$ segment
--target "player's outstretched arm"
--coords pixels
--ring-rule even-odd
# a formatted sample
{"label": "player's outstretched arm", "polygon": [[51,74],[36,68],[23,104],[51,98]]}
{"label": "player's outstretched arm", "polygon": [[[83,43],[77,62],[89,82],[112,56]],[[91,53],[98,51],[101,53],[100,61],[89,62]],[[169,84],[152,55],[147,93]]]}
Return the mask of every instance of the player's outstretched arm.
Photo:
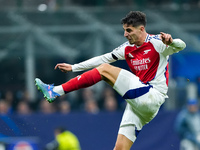
{"label": "player's outstretched arm", "polygon": [[54,69],[58,69],[57,68],[61,70],[61,71],[66,73],[72,71],[72,66],[70,64],[64,63],[58,63],[55,67]]}

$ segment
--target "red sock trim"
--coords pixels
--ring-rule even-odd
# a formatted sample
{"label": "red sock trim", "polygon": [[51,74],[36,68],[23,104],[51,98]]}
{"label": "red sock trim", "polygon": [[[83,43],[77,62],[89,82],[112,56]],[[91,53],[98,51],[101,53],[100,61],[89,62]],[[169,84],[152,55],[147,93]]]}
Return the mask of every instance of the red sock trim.
{"label": "red sock trim", "polygon": [[100,81],[101,81],[101,76],[99,72],[96,68],[93,69],[84,73],[83,74],[76,77],[63,84],[62,85],[64,91],[68,93],[69,92],[80,89],[81,88],[85,88],[93,85]]}

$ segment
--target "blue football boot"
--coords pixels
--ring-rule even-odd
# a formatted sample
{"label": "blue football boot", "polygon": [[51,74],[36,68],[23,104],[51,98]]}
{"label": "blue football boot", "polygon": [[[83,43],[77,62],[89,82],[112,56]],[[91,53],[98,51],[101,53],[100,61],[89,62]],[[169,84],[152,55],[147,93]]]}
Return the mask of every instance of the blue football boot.
{"label": "blue football boot", "polygon": [[35,81],[35,85],[37,86],[38,90],[42,92],[44,96],[45,99],[50,103],[51,103],[59,96],[60,96],[59,94],[53,91],[54,85],[54,84],[49,85],[51,84],[46,84],[42,82],[39,78],[36,78]]}

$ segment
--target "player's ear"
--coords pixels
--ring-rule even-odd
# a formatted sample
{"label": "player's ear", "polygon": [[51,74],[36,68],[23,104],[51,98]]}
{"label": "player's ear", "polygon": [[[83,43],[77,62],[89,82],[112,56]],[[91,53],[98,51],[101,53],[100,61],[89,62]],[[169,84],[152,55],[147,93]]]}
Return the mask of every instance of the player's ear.
{"label": "player's ear", "polygon": [[140,27],[140,31],[143,31],[141,32],[145,31],[145,28],[142,24]]}

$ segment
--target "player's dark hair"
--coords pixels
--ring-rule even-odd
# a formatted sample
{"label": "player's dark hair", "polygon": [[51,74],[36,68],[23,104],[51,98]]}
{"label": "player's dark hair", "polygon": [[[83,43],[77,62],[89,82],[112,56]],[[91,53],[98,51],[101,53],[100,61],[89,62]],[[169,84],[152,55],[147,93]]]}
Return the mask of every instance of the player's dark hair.
{"label": "player's dark hair", "polygon": [[122,25],[123,24],[132,25],[134,27],[138,27],[136,26],[143,25],[145,28],[146,24],[147,20],[146,22],[146,16],[143,12],[137,11],[130,11],[126,16],[126,17],[121,20]]}

